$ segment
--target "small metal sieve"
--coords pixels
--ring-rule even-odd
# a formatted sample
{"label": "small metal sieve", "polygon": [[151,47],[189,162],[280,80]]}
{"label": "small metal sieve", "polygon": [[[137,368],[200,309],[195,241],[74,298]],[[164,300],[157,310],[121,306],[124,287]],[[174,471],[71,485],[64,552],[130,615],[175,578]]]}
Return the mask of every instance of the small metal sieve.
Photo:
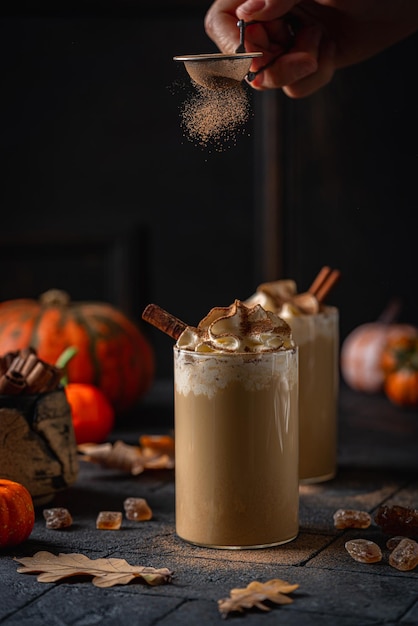
{"label": "small metal sieve", "polygon": [[174,57],[174,60],[183,62],[188,73],[194,82],[202,86],[211,89],[223,89],[233,87],[246,78],[250,80],[254,77],[249,75],[249,71],[253,58],[264,56],[262,52],[246,52],[244,42],[245,30],[246,24],[243,20],[239,20],[237,24],[240,30],[240,43],[234,54],[229,55],[220,53],[178,56]]}
{"label": "small metal sieve", "polygon": [[253,58],[262,56],[261,52],[257,53],[238,53],[227,55],[219,53],[211,54],[176,56],[174,60],[184,62],[185,67],[192,80],[204,87],[212,89],[222,89],[236,86],[237,82],[241,82],[245,78],[249,71]]}

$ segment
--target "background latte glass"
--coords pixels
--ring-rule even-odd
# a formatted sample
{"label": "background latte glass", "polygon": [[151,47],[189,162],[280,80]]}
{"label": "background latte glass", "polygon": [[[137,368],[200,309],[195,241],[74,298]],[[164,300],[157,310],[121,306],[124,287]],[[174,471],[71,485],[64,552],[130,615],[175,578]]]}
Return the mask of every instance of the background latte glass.
{"label": "background latte glass", "polygon": [[299,461],[301,482],[319,482],[331,479],[335,476],[337,468],[337,423],[339,376],[338,356],[339,344],[339,311],[334,307],[328,306],[321,312],[314,315],[301,315],[290,317],[286,320],[291,327],[294,340],[299,348],[299,438],[300,442]]}

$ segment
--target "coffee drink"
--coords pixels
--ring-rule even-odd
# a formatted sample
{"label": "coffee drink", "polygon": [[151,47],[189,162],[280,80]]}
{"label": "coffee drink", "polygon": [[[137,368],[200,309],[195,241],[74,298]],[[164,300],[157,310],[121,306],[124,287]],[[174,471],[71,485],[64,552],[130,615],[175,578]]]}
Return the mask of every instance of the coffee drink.
{"label": "coffee drink", "polygon": [[220,548],[255,548],[281,544],[293,540],[298,532],[298,353],[292,341],[289,326],[275,315],[257,306],[248,308],[237,300],[231,307],[213,309],[197,328],[186,329],[174,348],[175,404],[176,532],[181,538],[198,545]]}

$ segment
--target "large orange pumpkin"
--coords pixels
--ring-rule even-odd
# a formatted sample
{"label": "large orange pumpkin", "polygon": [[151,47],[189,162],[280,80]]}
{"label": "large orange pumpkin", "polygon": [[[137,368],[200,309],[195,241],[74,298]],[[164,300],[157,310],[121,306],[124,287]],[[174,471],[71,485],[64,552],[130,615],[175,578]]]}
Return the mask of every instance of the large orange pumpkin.
{"label": "large orange pumpkin", "polygon": [[139,399],[150,387],[154,377],[154,355],[151,346],[137,326],[115,307],[103,302],[71,302],[70,297],[63,291],[54,289],[42,294],[38,301],[29,299],[21,299],[6,301],[0,304],[0,354],[31,347],[35,348],[40,359],[55,365],[59,356],[70,346],[77,348],[77,352],[67,367],[68,382],[91,384],[101,389],[117,412],[123,412],[133,407]]}
{"label": "large orange pumpkin", "polygon": [[18,545],[27,539],[33,530],[35,519],[34,505],[29,491],[21,484],[17,482],[5,479],[0,479],[0,548],[11,547]]}

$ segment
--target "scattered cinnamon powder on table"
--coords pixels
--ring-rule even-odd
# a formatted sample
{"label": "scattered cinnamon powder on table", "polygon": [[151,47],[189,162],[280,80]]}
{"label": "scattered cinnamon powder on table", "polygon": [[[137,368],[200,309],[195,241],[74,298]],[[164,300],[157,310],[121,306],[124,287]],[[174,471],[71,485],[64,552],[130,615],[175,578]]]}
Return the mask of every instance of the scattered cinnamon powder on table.
{"label": "scattered cinnamon powder on table", "polygon": [[216,151],[222,151],[229,145],[236,143],[237,134],[245,132],[245,124],[250,119],[251,111],[249,97],[242,83],[238,81],[234,85],[227,88],[219,88],[213,89],[202,86],[192,81],[194,91],[191,97],[182,104],[181,111],[182,119],[181,124],[184,132],[189,140],[204,148],[212,146]]}

